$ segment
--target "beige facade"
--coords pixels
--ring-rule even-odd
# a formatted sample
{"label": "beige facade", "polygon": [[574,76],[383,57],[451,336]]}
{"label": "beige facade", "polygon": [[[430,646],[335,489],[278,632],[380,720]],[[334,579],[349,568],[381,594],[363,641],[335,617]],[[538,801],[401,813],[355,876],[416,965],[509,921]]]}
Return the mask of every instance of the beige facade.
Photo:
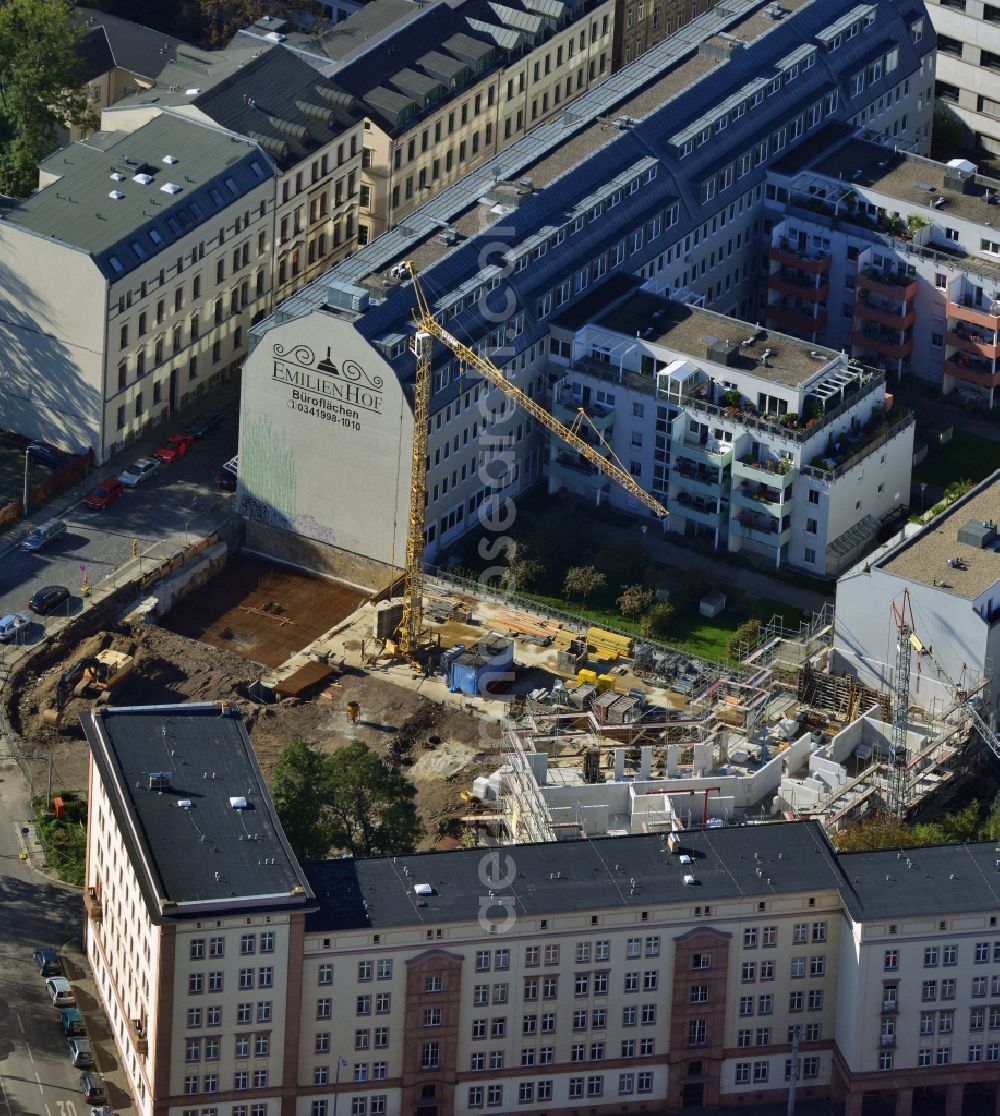
{"label": "beige facade", "polygon": [[[596,1113],[782,1103],[794,1076],[798,1098],[829,1101],[832,1112],[859,1115],[866,1100],[888,1102],[900,1116],[932,1111],[930,1100],[958,1116],[964,1101],[1000,1105],[1000,937],[993,891],[984,873],[995,857],[992,844],[912,849],[907,862],[893,853],[837,855],[813,822],[581,841],[363,860],[335,860],[287,868],[302,884],[279,897],[268,882],[275,860],[251,861],[238,846],[214,859],[218,896],[209,873],[179,864],[184,850],[145,843],[143,833],[165,836],[170,803],[118,781],[114,719],[135,713],[109,709],[86,722],[92,750],[86,906],[88,955],[142,1116],[455,1116],[482,1111],[568,1113],[585,1106]],[[227,790],[204,783],[196,830],[218,842],[211,796],[222,814]],[[162,715],[190,748],[183,707],[145,711],[147,740]],[[232,771],[221,778],[245,787],[262,819],[271,815],[264,785]],[[209,707],[188,707],[205,720],[214,733]]]}
{"label": "beige facade", "polygon": [[362,245],[396,224],[438,192],[501,151],[536,126],[562,111],[569,102],[610,76],[616,0],[604,0],[572,22],[553,30],[550,37],[535,49],[497,69],[492,69],[492,54],[484,55],[480,64],[486,75],[480,80],[469,70],[467,89],[449,91],[440,108],[408,123],[391,135],[373,119],[366,126],[366,165],[362,180],[361,239]]}
{"label": "beige facade", "polygon": [[713,5],[707,0],[619,0],[616,6],[613,60],[613,67],[615,71],[628,64],[698,16],[710,10]]}

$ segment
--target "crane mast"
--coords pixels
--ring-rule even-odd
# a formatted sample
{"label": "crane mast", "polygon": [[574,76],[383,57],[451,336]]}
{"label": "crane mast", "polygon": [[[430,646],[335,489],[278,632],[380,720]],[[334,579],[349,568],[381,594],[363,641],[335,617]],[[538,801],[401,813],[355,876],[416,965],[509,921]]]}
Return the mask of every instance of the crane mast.
{"label": "crane mast", "polygon": [[425,547],[424,529],[431,384],[431,353],[434,339],[438,340],[469,368],[475,371],[544,427],[569,445],[600,472],[613,480],[658,517],[666,517],[668,510],[648,493],[621,467],[607,458],[506,378],[500,367],[460,341],[434,319],[412,261],[407,261],[407,267],[412,278],[416,303],[414,314],[416,333],[411,346],[417,362],[414,396],[414,414],[411,474],[411,498],[404,577],[403,613],[397,636],[397,646],[401,655],[413,661],[418,649],[422,616],[422,566]]}

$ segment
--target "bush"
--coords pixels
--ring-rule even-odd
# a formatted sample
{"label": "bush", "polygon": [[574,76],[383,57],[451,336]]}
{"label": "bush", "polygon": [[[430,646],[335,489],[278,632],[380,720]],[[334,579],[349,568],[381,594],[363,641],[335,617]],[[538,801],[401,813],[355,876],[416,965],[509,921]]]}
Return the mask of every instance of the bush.
{"label": "bush", "polygon": [[675,610],[669,602],[658,602],[642,617],[641,626],[642,636],[661,640],[666,638],[674,618]]}
{"label": "bush", "polygon": [[579,566],[569,568],[566,573],[563,586],[564,594],[568,597],[580,597],[585,603],[589,596],[605,589],[607,585],[607,578],[605,574],[593,566]]}
{"label": "bush", "polygon": [[617,606],[622,615],[628,618],[633,619],[643,613],[652,605],[654,597],[653,591],[640,585],[629,585],[624,587],[621,594],[617,599]]}
{"label": "bush", "polygon": [[731,658],[738,658],[742,649],[748,644],[759,638],[762,623],[756,618],[751,618],[742,624],[736,631],[730,639],[727,646],[727,652]]}

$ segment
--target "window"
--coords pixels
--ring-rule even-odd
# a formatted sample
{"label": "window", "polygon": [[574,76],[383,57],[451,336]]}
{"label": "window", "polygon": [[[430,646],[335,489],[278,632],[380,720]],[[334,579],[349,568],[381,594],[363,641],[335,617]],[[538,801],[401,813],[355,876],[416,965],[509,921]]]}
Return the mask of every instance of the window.
{"label": "window", "polygon": [[898,971],[899,951],[895,949],[885,950],[884,959],[884,971]]}
{"label": "window", "polygon": [[692,1047],[705,1045],[707,1037],[707,1025],[705,1020],[688,1020],[688,1046]]}
{"label": "window", "polygon": [[706,970],[710,968],[711,962],[711,953],[698,952],[692,955],[692,970]]}

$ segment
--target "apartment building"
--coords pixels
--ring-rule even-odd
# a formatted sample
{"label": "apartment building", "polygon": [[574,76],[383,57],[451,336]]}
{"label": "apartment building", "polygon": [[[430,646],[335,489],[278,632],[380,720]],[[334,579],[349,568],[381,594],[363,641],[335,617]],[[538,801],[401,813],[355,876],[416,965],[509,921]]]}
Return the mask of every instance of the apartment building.
{"label": "apartment building", "polygon": [[[615,0],[540,3],[535,0],[511,0],[510,4],[485,6],[475,2],[430,5],[411,18],[401,21],[394,4],[385,5],[386,30],[380,34],[368,10],[358,15],[371,39],[340,62],[333,74],[337,83],[356,97],[367,113],[359,241],[362,245],[401,222],[435,195],[554,115],[611,74]],[[349,19],[337,33],[346,33],[352,23]]]}
{"label": "apartment building", "polygon": [[283,1111],[281,1097],[291,1092],[299,1009],[293,989],[299,987],[305,911],[315,907],[308,883],[284,839],[240,714],[233,708],[209,703],[183,706],[101,710],[84,724],[92,754],[89,783],[86,952],[137,1109],[143,1114],[178,1112],[188,1097],[234,1099],[244,1090],[254,1105],[225,1107],[228,1116],[266,1116]]}
{"label": "apartment building", "polygon": [[338,83],[323,76],[297,52],[272,40],[239,36],[231,49],[210,56],[209,64],[180,57],[165,69],[154,89],[128,97],[101,116],[103,128],[130,131],[163,113],[220,128],[260,145],[274,166],[273,302],[278,303],[357,247],[365,128],[362,106]]}
{"label": "apartment building", "polygon": [[935,96],[971,129],[976,144],[992,154],[1000,154],[1000,99],[997,88],[997,76],[1000,71],[1000,6],[980,0],[927,0],[927,11],[937,35],[937,50]]}
{"label": "apartment building", "polygon": [[858,360],[884,370],[893,379],[914,375],[946,393],[954,392],[993,408],[1000,383],[998,336],[1000,325],[1000,246],[996,231],[1000,182],[978,174],[975,165],[958,159],[946,165],[852,137],[843,137],[805,167],[775,168],[768,186],[768,210],[774,214],[769,249],[767,320],[806,338],[851,351]]}
{"label": "apartment building", "polygon": [[218,705],[90,710],[84,719],[91,755],[86,901],[88,957],[141,1113],[187,1116],[392,1116],[496,1112],[646,1111],[783,1101],[794,1077],[799,1098],[829,1100],[836,1112],[857,1116],[879,1100],[896,1112],[993,1111],[1000,1058],[1000,947],[993,843],[838,856],[813,822],[519,846],[298,865],[287,848],[238,713]]}
{"label": "apartment building", "polygon": [[[881,524],[908,503],[914,423],[910,413],[896,414],[882,374],[851,363],[843,354],[663,297],[654,282],[622,275],[551,322],[549,371],[564,370],[552,390],[553,413],[569,426],[583,409],[594,442],[606,444],[641,486],[665,502],[670,513],[665,529],[733,553],[751,554],[777,567],[789,565],[824,577],[838,573],[875,544]],[[638,512],[637,502],[568,447],[553,441],[547,468],[549,488]]]}
{"label": "apartment building", "polygon": [[707,0],[697,0],[693,3],[671,0],[621,0],[616,8],[614,42],[612,56],[612,67],[614,71],[635,60],[698,15],[704,14],[710,6]]}
{"label": "apartment building", "polygon": [[163,115],[130,133],[102,133],[53,154],[41,165],[41,189],[6,213],[0,224],[0,245],[6,273],[0,319],[4,357],[4,387],[0,409],[4,427],[82,451],[91,448],[99,463],[146,428],[174,415],[207,386],[237,370],[244,359],[250,322],[270,309],[275,182],[270,158],[255,144],[204,125]]}
{"label": "apartment building", "polygon": [[[762,321],[761,259],[770,218],[765,195],[770,166],[797,158],[810,162],[837,123],[842,130],[876,101],[899,135],[917,146],[928,143],[932,53],[920,11],[886,3],[853,8],[801,3],[776,22],[764,4],[746,2],[715,8],[576,101],[572,113],[548,122],[408,216],[405,222],[287,301],[271,321],[259,324],[243,381],[240,505],[260,548],[289,544],[289,535],[380,563],[401,565],[407,519],[413,290],[406,281],[406,259],[416,266],[433,312],[455,337],[491,357],[520,388],[549,405],[552,385],[564,379],[573,344],[558,323],[584,301],[597,321],[601,304],[615,302],[619,277],[637,277],[661,295],[750,323]],[[803,430],[776,433],[767,461],[791,451],[796,470],[813,469],[824,514],[796,513],[816,523],[815,541],[800,538],[791,550],[791,511],[783,506],[796,473],[777,474],[764,516],[744,504],[735,515],[706,489],[683,510],[677,484],[677,527],[710,530],[713,544],[751,549],[778,565],[787,560],[816,572],[842,568],[884,514],[907,501],[908,483],[902,472],[908,429],[894,430],[884,488],[847,496],[848,443],[835,437],[847,420],[870,425],[882,382],[876,371],[861,399],[847,400],[857,373],[822,388],[834,418],[806,412],[808,388],[830,357],[803,353],[783,338],[798,371],[784,375],[787,391],[746,380],[746,399],[765,415],[800,414]],[[508,409],[451,352],[435,350],[426,529],[428,561],[433,561],[495,506],[548,474],[551,487],[572,484],[533,425]],[[325,438],[324,376],[314,375],[328,350],[350,356],[403,410],[367,416],[335,443]],[[618,340],[653,388],[654,347],[632,337],[637,327],[655,336],[659,306]],[[639,472],[655,489],[671,492],[655,436],[650,428]],[[890,62],[878,79],[852,91],[847,75],[873,51]],[[713,420],[701,418],[706,433],[730,433],[719,391],[713,387]],[[266,447],[278,439],[290,479],[276,487]],[[274,392],[302,391],[309,375],[313,386],[290,406]],[[289,345],[303,343],[297,370],[286,370]],[[358,485],[360,461],[382,463]],[[586,314],[573,320],[573,335],[585,325]],[[594,477],[591,493],[611,491]],[[777,367],[760,378],[780,381]]]}
{"label": "apartment building", "polygon": [[910,700],[941,715],[956,703],[959,689],[966,695],[984,686],[982,713],[991,724],[1000,710],[1000,685],[992,669],[1000,654],[1000,548],[997,544],[996,520],[1000,501],[1000,474],[995,473],[922,527],[910,530],[846,573],[838,580],[833,669],[880,689],[894,684],[896,667],[894,604],[908,619],[922,645],[932,650],[933,659],[915,653],[911,662]]}

